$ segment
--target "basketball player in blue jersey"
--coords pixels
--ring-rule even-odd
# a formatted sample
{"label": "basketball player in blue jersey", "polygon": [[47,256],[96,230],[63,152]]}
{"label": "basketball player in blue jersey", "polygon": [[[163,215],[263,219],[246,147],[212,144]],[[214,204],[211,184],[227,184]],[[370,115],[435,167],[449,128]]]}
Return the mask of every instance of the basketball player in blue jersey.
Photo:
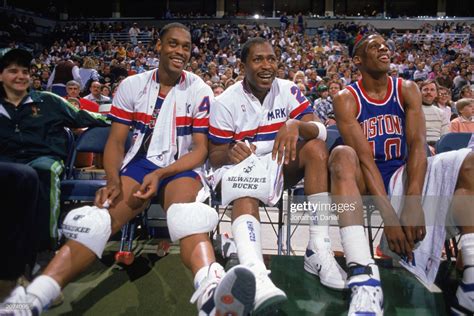
{"label": "basketball player in blue jersey", "polygon": [[[363,226],[363,212],[361,194],[375,195],[375,203],[384,221],[384,233],[390,250],[403,257],[414,266],[414,257],[419,250],[437,238],[426,238],[425,216],[427,209],[422,207],[422,192],[430,192],[434,195],[448,197],[474,194],[474,156],[469,149],[446,153],[426,159],[426,133],[419,89],[414,82],[388,77],[391,54],[383,37],[377,34],[363,36],[353,47],[353,61],[362,74],[362,79],[343,90],[333,99],[337,125],[345,145],[336,147],[329,157],[332,197],[343,202],[356,202],[355,211],[342,213],[339,219],[342,243],[349,271],[348,284],[352,291],[349,315],[369,314],[383,315],[383,296],[378,268],[371,257]],[[474,284],[474,270],[469,266],[464,272],[463,283],[458,289],[457,296],[460,305],[473,312]],[[470,226],[460,227],[462,235],[462,250],[467,265],[474,264],[474,227]],[[459,224],[465,220],[473,210],[472,204],[458,203],[451,214]],[[387,195],[401,185],[405,199],[397,214]],[[438,218],[446,219],[447,208],[432,210]],[[442,240],[439,247],[431,247],[440,254],[445,232],[443,224]],[[423,266],[423,258],[417,258],[417,265]],[[427,172],[436,176],[424,178]],[[430,268],[438,268],[439,261]]]}

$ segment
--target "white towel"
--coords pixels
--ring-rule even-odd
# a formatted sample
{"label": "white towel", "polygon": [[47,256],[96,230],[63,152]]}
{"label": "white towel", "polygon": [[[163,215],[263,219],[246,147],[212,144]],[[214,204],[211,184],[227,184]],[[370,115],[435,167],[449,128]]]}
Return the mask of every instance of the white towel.
{"label": "white towel", "polygon": [[[389,250],[385,236],[382,241],[382,251],[396,260],[404,267],[425,283],[430,284],[434,283],[441,259],[442,252],[446,235],[446,220],[454,192],[460,168],[465,158],[472,151],[469,149],[461,149],[461,150],[442,153],[428,158],[428,162],[423,191],[422,204],[425,215],[426,231],[426,235],[424,239],[414,251],[415,262],[407,263],[398,256]],[[390,193],[392,205],[399,216],[403,205],[403,197],[405,193],[406,172],[403,165],[392,177],[390,183]]]}
{"label": "white towel", "polygon": [[153,161],[158,163],[161,168],[166,166],[159,164],[161,160],[165,163],[169,160],[164,157],[172,157],[176,154],[177,150],[176,121],[176,103],[178,102],[177,97],[176,88],[172,88],[163,102],[157,121],[154,128],[147,154],[147,157]]}

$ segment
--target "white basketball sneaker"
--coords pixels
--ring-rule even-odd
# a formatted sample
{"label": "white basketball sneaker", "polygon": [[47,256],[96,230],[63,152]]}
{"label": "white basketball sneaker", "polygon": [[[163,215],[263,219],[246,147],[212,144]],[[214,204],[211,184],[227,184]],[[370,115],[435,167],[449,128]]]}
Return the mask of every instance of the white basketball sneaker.
{"label": "white basketball sneaker", "polygon": [[347,274],[336,261],[333,253],[330,249],[326,249],[316,250],[306,249],[304,260],[304,268],[306,271],[319,277],[322,284],[330,288],[340,290],[347,288]]}
{"label": "white basketball sneaker", "polygon": [[42,305],[39,299],[34,295],[27,293],[23,286],[19,286],[14,289],[10,295],[0,306],[0,315],[22,316],[37,315],[41,314],[42,310]]}
{"label": "white basketball sneaker", "polygon": [[[350,306],[348,314],[350,316],[358,316],[362,315],[371,316],[383,316],[383,294],[379,274],[378,267],[374,264],[366,266],[356,265],[349,268],[349,280],[348,285],[352,292]],[[367,278],[353,278],[356,276],[361,276],[367,274]]]}
{"label": "white basketball sneaker", "polygon": [[474,284],[466,284],[461,282],[457,289],[456,294],[455,301],[451,307],[452,315],[474,315]]}
{"label": "white basketball sneaker", "polygon": [[265,269],[256,269],[258,270],[251,269],[255,273],[256,283],[256,290],[254,310],[256,314],[265,314],[269,309],[273,309],[279,305],[287,300],[286,294],[282,290],[275,286],[269,277],[270,271]]}
{"label": "white basketball sneaker", "polygon": [[197,305],[199,312],[198,316],[231,315],[248,315],[252,310],[255,297],[255,276],[248,268],[241,266],[237,266],[226,272],[217,270],[215,275],[209,275],[195,292],[191,299],[191,304],[197,301]]}

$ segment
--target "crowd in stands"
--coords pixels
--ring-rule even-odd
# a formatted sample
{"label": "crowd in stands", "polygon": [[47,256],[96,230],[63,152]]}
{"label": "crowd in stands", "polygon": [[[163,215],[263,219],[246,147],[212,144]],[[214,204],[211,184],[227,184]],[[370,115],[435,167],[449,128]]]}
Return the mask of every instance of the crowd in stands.
{"label": "crowd in stands", "polygon": [[[352,22],[320,26],[311,36],[301,25],[286,22],[279,28],[272,28],[264,23],[251,25],[201,25],[196,23],[189,25],[192,36],[192,57],[186,69],[201,76],[212,88],[216,95],[243,78],[244,67],[240,60],[240,46],[251,37],[259,36],[268,39],[274,46],[279,63],[277,77],[296,81],[303,93],[310,99],[319,118],[328,125],[335,124],[332,108],[332,96],[347,85],[357,80],[360,75],[351,62],[350,53],[354,40],[374,28],[370,25],[362,25]],[[159,63],[155,49],[159,29],[152,27],[141,27],[137,24],[79,22],[59,25],[53,31],[55,40],[51,46],[36,54],[32,71],[32,89],[45,90],[51,87],[50,77],[59,61],[73,60],[81,74],[78,81],[82,96],[95,94],[100,103],[111,102],[119,82],[126,77],[156,68]],[[420,84],[427,80],[434,80],[437,90],[434,103],[445,112],[450,110],[449,120],[454,119],[459,113],[454,102],[462,98],[472,98],[472,89],[474,82],[474,53],[472,49],[474,41],[474,25],[444,21],[435,25],[425,24],[419,29],[400,33],[393,29],[386,33],[387,43],[392,52],[391,75],[413,80]],[[89,34],[94,32],[121,33],[129,34],[127,41],[109,40],[88,41]],[[136,35],[147,33],[150,42],[138,41]]]}

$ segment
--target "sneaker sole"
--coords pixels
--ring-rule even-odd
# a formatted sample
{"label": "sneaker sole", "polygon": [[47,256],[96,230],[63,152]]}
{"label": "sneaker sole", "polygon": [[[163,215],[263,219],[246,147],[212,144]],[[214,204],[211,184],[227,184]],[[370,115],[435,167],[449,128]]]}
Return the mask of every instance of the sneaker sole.
{"label": "sneaker sole", "polygon": [[345,290],[349,288],[345,282],[344,285],[343,285],[337,284],[331,283],[327,281],[322,279],[319,275],[320,274],[311,267],[313,266],[311,266],[305,262],[304,265],[304,270],[311,274],[312,274],[318,277],[322,285],[323,284],[325,286],[335,290]]}
{"label": "sneaker sole", "polygon": [[216,316],[233,315],[246,315],[251,312],[255,298],[256,286],[255,276],[248,268],[241,266],[236,266],[229,270],[219,284],[214,295],[214,299],[216,310]]}

